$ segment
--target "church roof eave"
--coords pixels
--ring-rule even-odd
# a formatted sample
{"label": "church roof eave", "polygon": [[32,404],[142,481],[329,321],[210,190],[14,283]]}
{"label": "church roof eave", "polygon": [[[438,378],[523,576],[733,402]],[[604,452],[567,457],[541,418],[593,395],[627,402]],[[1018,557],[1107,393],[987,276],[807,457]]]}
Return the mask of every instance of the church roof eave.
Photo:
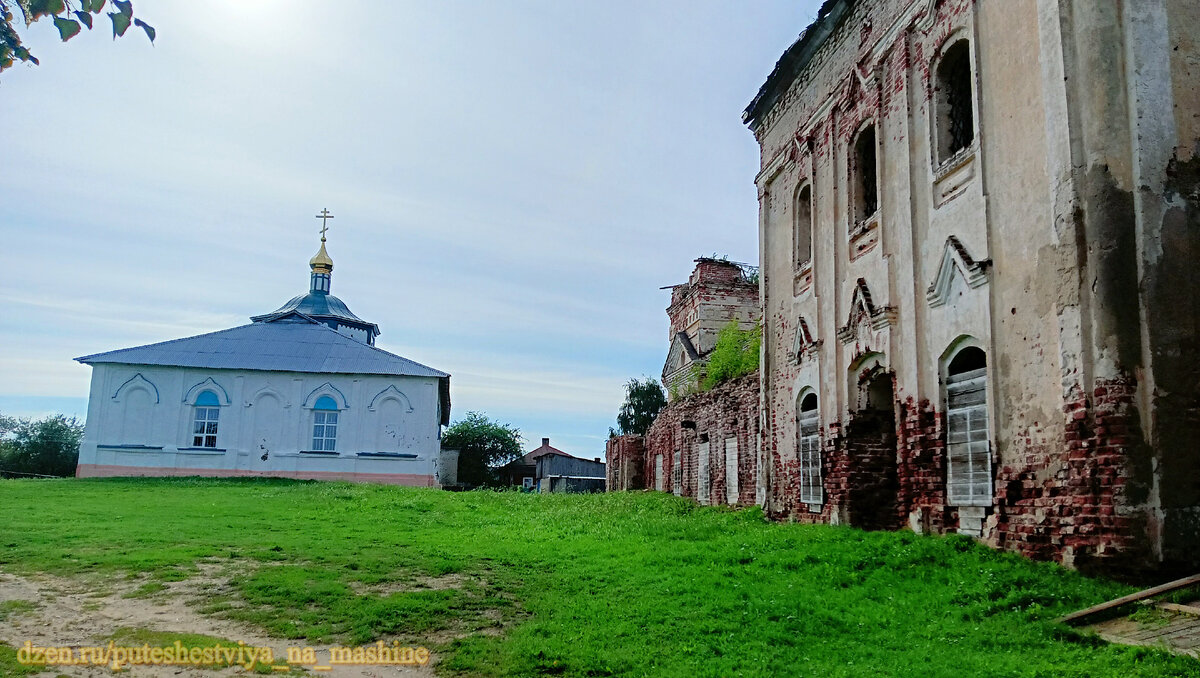
{"label": "church roof eave", "polygon": [[448,374],[346,336],[313,318],[296,313],[288,315],[301,322],[257,322],[211,333],[79,357],[74,360],[84,364],[110,363],[219,369],[345,374],[369,374],[439,378],[444,384],[443,417],[448,416]]}
{"label": "church roof eave", "polygon": [[784,52],[753,99],[743,112],[742,120],[752,131],[756,129],[761,120],[808,64],[816,53],[847,15],[857,0],[825,0],[819,9],[816,18]]}

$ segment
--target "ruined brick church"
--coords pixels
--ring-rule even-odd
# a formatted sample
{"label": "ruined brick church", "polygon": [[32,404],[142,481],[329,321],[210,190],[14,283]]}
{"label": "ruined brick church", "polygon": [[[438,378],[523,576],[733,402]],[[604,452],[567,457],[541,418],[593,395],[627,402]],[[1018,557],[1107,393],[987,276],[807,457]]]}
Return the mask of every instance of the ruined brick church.
{"label": "ruined brick church", "polygon": [[[774,518],[922,532],[970,534],[993,546],[1078,567],[1139,568],[1200,563],[1200,368],[1197,326],[1200,313],[1200,51],[1194,37],[1200,4],[1187,0],[1115,3],[1087,0],[829,0],[772,71],[743,116],[762,149],[758,176],[761,309],[764,330],[754,471],[756,501]],[[653,459],[643,453],[643,477],[654,479]]]}
{"label": "ruined brick church", "polygon": [[761,500],[758,489],[759,409],[760,390],[757,373],[738,378],[702,393],[698,387],[722,327],[734,321],[743,329],[755,328],[759,320],[759,288],[756,268],[708,257],[698,259],[687,282],[672,286],[668,309],[670,345],[661,378],[668,392],[668,406],[662,410],[644,436],[624,436],[611,438],[606,448],[608,489],[654,489],[692,498],[702,504],[752,505]]}

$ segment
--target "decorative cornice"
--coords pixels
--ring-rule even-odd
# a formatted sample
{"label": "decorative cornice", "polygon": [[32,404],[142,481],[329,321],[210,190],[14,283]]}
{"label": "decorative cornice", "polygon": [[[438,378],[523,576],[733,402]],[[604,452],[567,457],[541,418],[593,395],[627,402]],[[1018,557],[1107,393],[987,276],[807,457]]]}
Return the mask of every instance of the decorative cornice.
{"label": "decorative cornice", "polygon": [[821,340],[814,340],[811,332],[805,319],[801,315],[798,319],[794,336],[792,356],[799,362],[803,361],[804,357],[815,352],[821,344]]}
{"label": "decorative cornice", "polygon": [[947,303],[954,274],[956,270],[961,274],[969,287],[973,289],[979,287],[988,282],[989,276],[990,260],[975,261],[957,238],[952,235],[947,238],[938,270],[934,280],[928,287],[926,296],[931,307],[938,307]]}
{"label": "decorative cornice", "polygon": [[374,396],[367,408],[370,411],[375,411],[376,407],[376,403],[382,400],[395,400],[401,403],[407,407],[406,412],[411,414],[414,410],[409,398],[394,385],[390,385]]}
{"label": "decorative cornice", "polygon": [[849,343],[854,340],[859,325],[864,322],[868,322],[872,330],[880,330],[896,323],[898,318],[898,311],[892,306],[875,307],[870,292],[863,278],[858,278],[852,299],[846,325],[839,329],[837,333],[838,338],[844,343]]}
{"label": "decorative cornice", "polygon": [[277,398],[284,409],[290,408],[291,404],[290,400],[286,398],[283,394],[269,386],[265,386],[257,391],[244,403],[244,407],[252,407],[263,395],[271,395]]}
{"label": "decorative cornice", "polygon": [[755,183],[761,193],[765,192],[766,188],[785,167],[790,159],[790,148],[786,146],[781,148],[759,173],[755,178]]}
{"label": "decorative cornice", "polygon": [[310,403],[314,401],[314,396],[323,395],[332,395],[336,394],[337,398],[340,402],[340,409],[349,409],[349,406],[343,393],[329,382],[326,382],[309,393],[303,402],[303,407],[310,407]]}
{"label": "decorative cornice", "polygon": [[119,395],[127,388],[141,387],[148,392],[153,393],[157,405],[160,401],[160,396],[157,387],[139,372],[124,382],[114,393],[112,397],[114,401],[120,402]]}
{"label": "decorative cornice", "polygon": [[[808,81],[801,77],[812,68],[822,67],[829,51],[841,40],[840,33],[847,27],[841,20],[849,17],[839,16],[835,20],[839,25],[830,29],[821,39],[819,45],[814,48],[806,61],[792,76],[787,84],[777,83],[774,87],[780,89],[763,111],[761,107],[762,100],[768,98],[765,91],[761,91],[745,112],[743,120],[750,125],[756,135],[765,134],[800,97],[800,91]],[[912,0],[874,41],[871,47],[863,52],[853,69],[861,84],[872,78],[872,73],[884,55],[896,42],[904,31],[912,27],[926,34],[936,20],[936,0]],[[832,106],[835,95],[830,95],[809,118],[809,122],[802,126],[807,131],[828,113],[828,109]],[[800,48],[805,39],[803,32],[800,39],[784,53],[780,63],[787,59],[791,50]],[[778,74],[773,72],[763,88],[767,88]],[[858,70],[857,65],[865,67],[869,72],[865,76]]]}
{"label": "decorative cornice", "polygon": [[928,33],[935,23],[936,19],[936,4],[937,0],[917,0],[913,6],[923,5],[917,15],[918,20],[914,22],[913,26],[923,33]]}
{"label": "decorative cornice", "polygon": [[227,406],[231,401],[226,390],[221,386],[211,377],[210,377],[192,386],[185,394],[182,402],[186,404],[194,404],[197,397],[205,390],[210,390],[220,394],[221,404]]}

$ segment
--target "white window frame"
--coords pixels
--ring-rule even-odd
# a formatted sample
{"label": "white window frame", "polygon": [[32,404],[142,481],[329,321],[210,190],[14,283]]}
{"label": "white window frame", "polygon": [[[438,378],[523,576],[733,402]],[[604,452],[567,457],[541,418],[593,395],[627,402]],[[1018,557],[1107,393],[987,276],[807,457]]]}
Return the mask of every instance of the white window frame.
{"label": "white window frame", "polygon": [[217,440],[219,425],[220,406],[203,405],[194,407],[192,435],[192,447],[212,449],[217,448]]}
{"label": "white window frame", "polygon": [[[339,421],[340,410],[313,409],[312,451],[336,452],[337,436],[337,430],[340,426]],[[328,436],[329,428],[333,428],[333,434]]]}
{"label": "white window frame", "polygon": [[947,500],[949,506],[992,506],[992,472],[987,393],[987,367],[982,367],[953,375],[947,375],[945,382],[946,404]]}

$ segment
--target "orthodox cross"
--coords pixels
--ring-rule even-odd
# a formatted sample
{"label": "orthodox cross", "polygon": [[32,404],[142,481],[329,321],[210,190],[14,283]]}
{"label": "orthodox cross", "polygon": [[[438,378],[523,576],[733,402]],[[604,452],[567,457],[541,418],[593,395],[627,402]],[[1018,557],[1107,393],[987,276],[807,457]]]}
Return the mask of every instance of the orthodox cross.
{"label": "orthodox cross", "polygon": [[323,223],[321,231],[320,229],[322,243],[326,240],[326,233],[328,229],[327,220],[335,217],[328,212],[327,208],[323,208],[322,212],[315,217],[321,219]]}

